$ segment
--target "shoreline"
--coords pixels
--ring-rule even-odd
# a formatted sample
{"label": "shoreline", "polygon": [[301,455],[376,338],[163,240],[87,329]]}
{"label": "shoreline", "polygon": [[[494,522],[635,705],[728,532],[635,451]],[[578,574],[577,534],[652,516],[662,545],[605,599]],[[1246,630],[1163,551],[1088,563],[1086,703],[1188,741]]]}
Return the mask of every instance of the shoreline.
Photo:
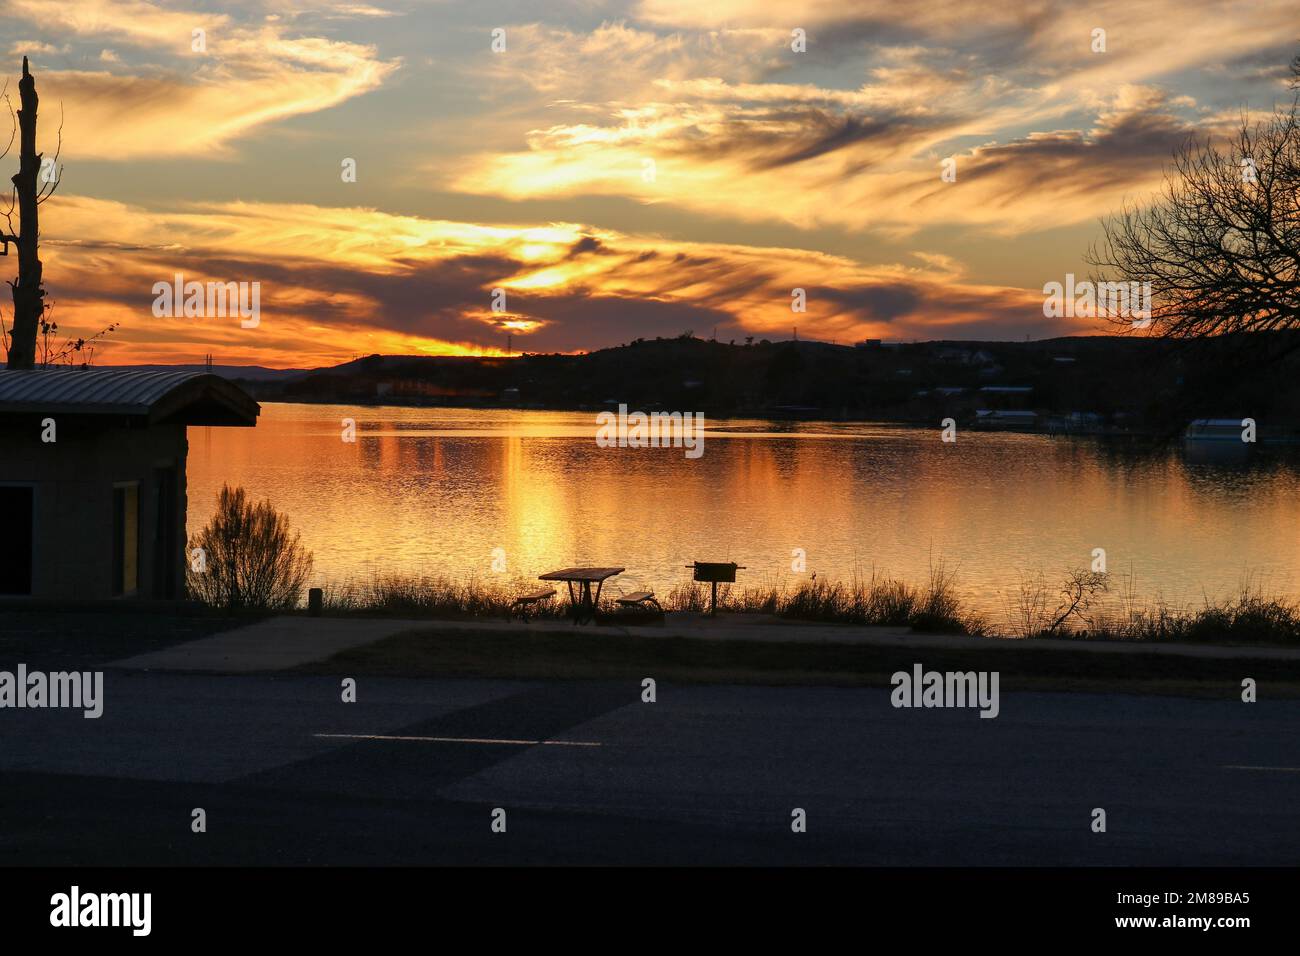
{"label": "shoreline", "polygon": [[[353,397],[327,399],[301,398],[290,400],[278,398],[258,398],[262,405],[351,406],[368,408],[433,409],[463,412],[528,412],[586,414],[595,415],[611,409],[605,405],[529,405],[441,403],[422,401],[404,402]],[[720,422],[761,422],[838,425],[867,425],[903,429],[934,428],[931,418],[894,418],[847,416],[806,415],[797,413],[773,414],[774,409],[760,409],[719,414],[706,409],[700,412],[709,420]],[[962,425],[970,431],[1038,434],[1059,437],[1094,438],[1150,438],[1158,433],[1139,430],[1082,430],[1065,432],[1048,428],[994,427],[968,421]],[[646,411],[662,410],[647,407]]]}
{"label": "shoreline", "polygon": [[[1043,425],[985,423],[965,415],[956,419],[959,429],[975,433],[1040,435],[1053,438],[1092,439],[1118,443],[1126,442],[1159,450],[1177,447],[1199,451],[1225,448],[1266,446],[1271,448],[1300,446],[1300,434],[1260,435],[1257,441],[1244,445],[1237,440],[1211,437],[1190,438],[1181,433],[1172,436],[1157,429],[1110,426],[1074,428],[1058,424],[1062,413],[1043,412]],[[303,398],[288,401],[280,398],[257,398],[262,405],[335,406],[369,408],[432,409],[460,412],[530,412],[598,415],[611,409],[606,405],[532,405],[440,403],[424,401],[405,402],[351,397],[327,399]],[[752,422],[822,425],[853,425],[916,430],[935,429],[935,421],[930,417],[891,418],[788,413],[776,414],[774,408],[721,414],[704,410],[695,412],[706,420],[723,423]],[[726,439],[727,433],[710,436]],[[646,412],[663,409],[647,407]]]}

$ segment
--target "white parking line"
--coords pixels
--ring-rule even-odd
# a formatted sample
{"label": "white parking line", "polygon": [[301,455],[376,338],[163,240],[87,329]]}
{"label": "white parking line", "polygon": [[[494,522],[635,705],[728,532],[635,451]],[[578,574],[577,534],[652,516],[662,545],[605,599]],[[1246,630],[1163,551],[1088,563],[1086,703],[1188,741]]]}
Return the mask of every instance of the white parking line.
{"label": "white parking line", "polygon": [[1293,772],[1300,773],[1300,767],[1274,767],[1256,766],[1234,765],[1227,765],[1222,769],[1231,769],[1261,771],[1288,772]]}
{"label": "white parking line", "polygon": [[359,734],[327,734],[319,733],[312,736],[319,738],[331,738],[346,739],[461,743],[527,746],[544,745],[586,747],[600,747],[604,745],[599,742],[555,740],[527,740],[507,739],[385,735]]}

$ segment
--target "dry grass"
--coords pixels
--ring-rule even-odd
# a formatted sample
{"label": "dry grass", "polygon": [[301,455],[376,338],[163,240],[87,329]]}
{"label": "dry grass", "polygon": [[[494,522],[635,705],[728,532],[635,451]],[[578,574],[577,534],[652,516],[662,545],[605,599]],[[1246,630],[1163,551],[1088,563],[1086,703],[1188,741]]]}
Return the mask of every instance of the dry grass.
{"label": "dry grass", "polygon": [[[932,570],[928,584],[920,587],[874,572],[865,578],[855,576],[849,583],[814,580],[803,582],[791,589],[779,586],[735,588],[731,585],[719,585],[718,606],[720,611],[767,614],[798,620],[881,626],[907,626],[919,631],[983,635],[987,630],[984,620],[964,607],[955,590],[955,577],[940,565]],[[710,586],[693,582],[681,585],[670,592],[665,607],[674,610],[705,612],[710,604]]]}
{"label": "dry grass", "polygon": [[[939,564],[924,585],[914,585],[877,572],[842,583],[813,579],[793,585],[718,585],[718,610],[723,613],[760,614],[793,620],[856,625],[909,627],[923,632],[1032,638],[1053,637],[1084,639],[1286,644],[1300,640],[1300,604],[1265,593],[1252,578],[1244,581],[1238,594],[1191,609],[1174,608],[1163,602],[1145,602],[1138,598],[1131,576],[1114,583],[1109,577],[1071,572],[1058,587],[1049,586],[1043,573],[1022,576],[1020,587],[1007,602],[1004,622],[995,626],[969,608],[957,594],[955,576]],[[539,582],[526,578],[485,581],[475,578],[459,581],[446,576],[388,574],[324,589],[327,612],[452,620],[506,618],[516,594],[535,589]],[[671,589],[661,600],[664,610],[701,613],[710,609],[710,586],[687,581]],[[528,610],[531,618],[560,619],[568,615],[568,598],[561,585],[559,597],[537,603]],[[613,610],[613,596],[602,599],[602,610]]]}
{"label": "dry grass", "polygon": [[[474,578],[459,582],[445,576],[384,574],[375,576],[366,582],[327,586],[324,590],[324,608],[331,613],[378,613],[387,615],[446,619],[489,618],[505,618],[510,611],[515,595],[538,588],[538,582],[525,580],[486,583]],[[566,609],[562,603],[553,598],[534,603],[529,609],[529,617],[556,618],[564,616]]]}
{"label": "dry grass", "polygon": [[[963,608],[955,592],[953,576],[940,567],[932,572],[928,586],[917,587],[877,574],[845,583],[811,580],[789,589],[778,585],[738,588],[733,585],[719,585],[718,603],[719,611],[766,614],[798,620],[867,625],[910,626],[917,630],[965,634],[985,634],[984,621]],[[361,583],[352,582],[325,588],[325,608],[332,613],[377,613],[401,616],[453,619],[506,617],[516,594],[537,588],[537,582],[527,579],[489,583],[473,578],[460,582],[445,576],[406,576],[387,573]],[[703,612],[710,608],[710,586],[692,582],[673,588],[661,602],[668,611]],[[531,617],[560,618],[567,614],[567,597],[561,587],[559,597],[534,604],[529,612]],[[601,605],[612,608],[613,598],[604,598]]]}
{"label": "dry grass", "polygon": [[[1080,639],[1272,644],[1294,643],[1300,639],[1300,603],[1278,595],[1266,593],[1256,576],[1244,575],[1236,593],[1218,600],[1205,595],[1199,607],[1177,608],[1162,600],[1144,601],[1138,597],[1132,573],[1112,583],[1109,578],[1099,592],[1096,608],[1085,602],[1073,627],[1060,628],[1048,623],[1056,612],[1047,612],[1053,602],[1042,582],[1042,575],[1022,577],[1020,590],[1009,611],[1009,632],[1022,637],[1067,637]],[[1068,579],[1057,594],[1073,596]],[[1114,599],[1104,599],[1114,588]]]}

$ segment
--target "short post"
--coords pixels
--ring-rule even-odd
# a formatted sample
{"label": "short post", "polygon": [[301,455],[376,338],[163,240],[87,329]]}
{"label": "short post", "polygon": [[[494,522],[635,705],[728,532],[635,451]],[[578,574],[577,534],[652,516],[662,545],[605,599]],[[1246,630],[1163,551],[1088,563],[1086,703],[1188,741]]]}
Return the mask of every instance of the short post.
{"label": "short post", "polygon": [[310,616],[317,617],[321,615],[323,610],[323,588],[312,588],[309,590],[308,611]]}

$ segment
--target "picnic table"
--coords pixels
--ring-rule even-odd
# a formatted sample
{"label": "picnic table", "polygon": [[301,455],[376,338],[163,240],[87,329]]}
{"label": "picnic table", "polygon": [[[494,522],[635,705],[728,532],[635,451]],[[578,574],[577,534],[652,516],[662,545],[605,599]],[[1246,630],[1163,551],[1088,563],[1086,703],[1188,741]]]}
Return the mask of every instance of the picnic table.
{"label": "picnic table", "polygon": [[[594,619],[595,610],[604,581],[625,571],[623,567],[575,567],[549,572],[538,576],[541,581],[562,581],[567,583],[575,625],[586,619]],[[594,596],[592,590],[592,584],[596,585]]]}

